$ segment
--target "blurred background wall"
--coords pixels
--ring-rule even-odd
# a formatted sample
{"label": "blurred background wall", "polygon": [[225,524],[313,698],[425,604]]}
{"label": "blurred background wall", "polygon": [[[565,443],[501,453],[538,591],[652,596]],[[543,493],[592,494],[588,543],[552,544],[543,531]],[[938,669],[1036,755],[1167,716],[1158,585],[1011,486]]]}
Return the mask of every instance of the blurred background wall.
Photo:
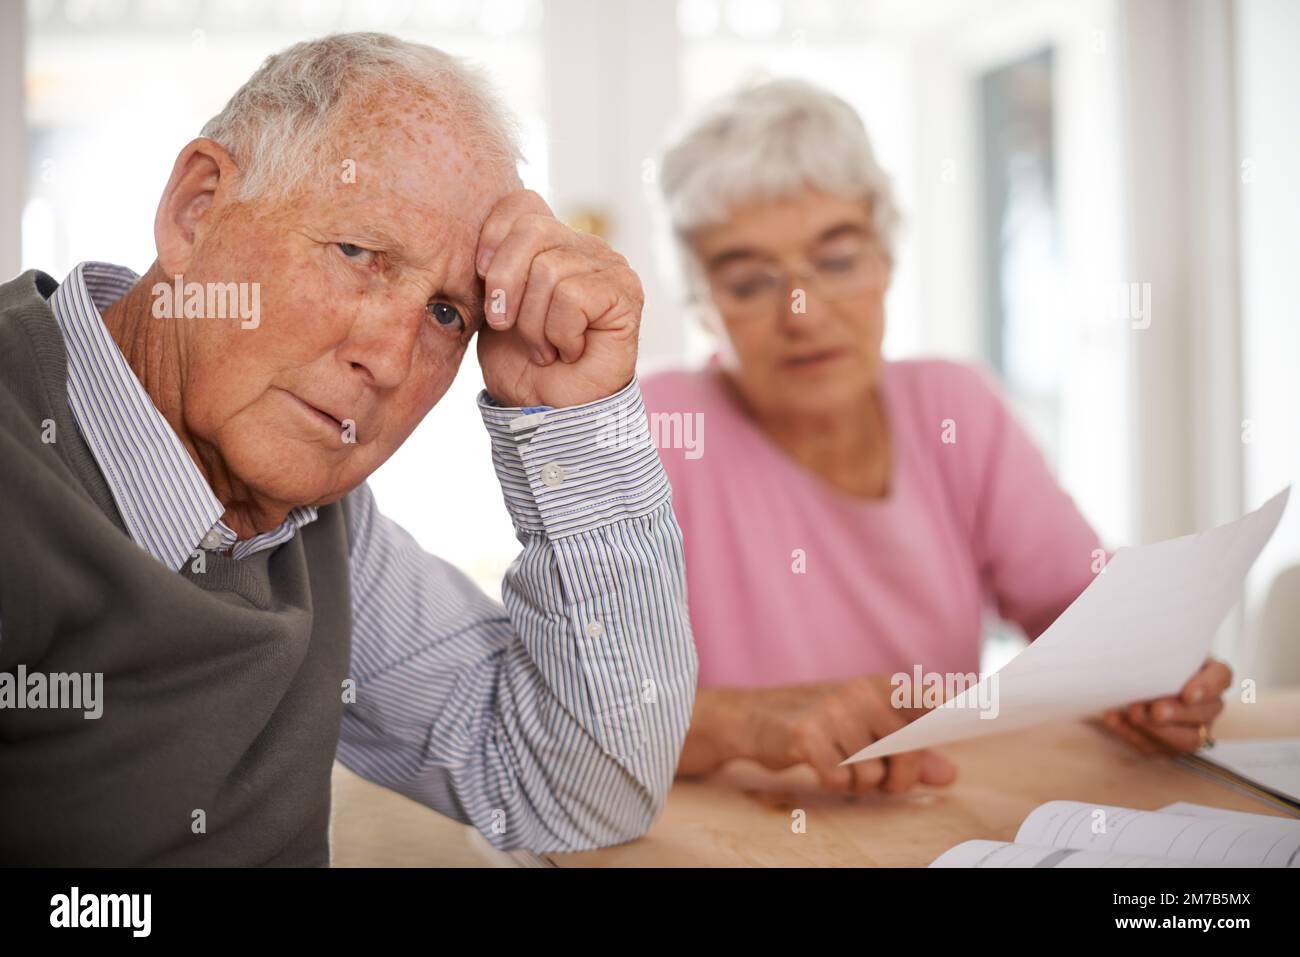
{"label": "blurred background wall", "polygon": [[[435,45],[486,65],[522,122],[527,160],[523,179],[569,221],[599,230],[638,267],[647,290],[642,369],[699,362],[711,344],[683,307],[670,274],[653,202],[659,150],[681,115],[734,85],[763,76],[798,75],[827,85],[859,109],[899,193],[906,219],[896,276],[887,304],[886,356],[942,355],[980,362],[994,370],[1064,483],[1110,545],[1183,535],[1236,517],[1300,475],[1300,338],[1295,315],[1300,222],[1300,3],[1279,0],[264,0],[2,0],[0,19],[0,272],[39,267],[60,279],[80,260],[109,259],[143,271],[153,259],[152,214],[176,154],[267,54],[297,40],[339,30],[377,29]],[[516,549],[472,402],[482,383],[471,356],[449,395],[372,482],[382,505],[428,548],[465,567],[492,592]],[[1219,639],[1219,653],[1260,683],[1300,683],[1300,583],[1300,503],[1294,503]],[[452,489],[431,488],[429,471],[450,462],[459,478]],[[1013,650],[1015,639],[992,627],[989,664]]]}

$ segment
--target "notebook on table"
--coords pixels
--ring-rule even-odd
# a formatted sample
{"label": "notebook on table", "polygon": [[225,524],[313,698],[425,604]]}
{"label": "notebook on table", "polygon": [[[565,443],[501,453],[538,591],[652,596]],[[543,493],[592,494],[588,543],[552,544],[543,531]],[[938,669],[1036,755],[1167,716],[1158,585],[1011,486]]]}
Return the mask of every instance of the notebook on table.
{"label": "notebook on table", "polygon": [[931,867],[1041,867],[1300,867],[1300,821],[1182,803],[1151,811],[1057,800],[1040,805],[1024,820],[1013,842],[973,840],[954,846],[934,861]]}

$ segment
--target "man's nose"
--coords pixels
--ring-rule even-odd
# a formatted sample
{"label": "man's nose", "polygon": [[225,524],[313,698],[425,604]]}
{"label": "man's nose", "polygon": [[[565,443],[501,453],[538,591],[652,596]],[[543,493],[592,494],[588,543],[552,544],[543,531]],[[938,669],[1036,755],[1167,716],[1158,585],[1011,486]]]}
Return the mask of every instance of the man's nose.
{"label": "man's nose", "polygon": [[391,305],[385,309],[370,309],[359,313],[339,351],[340,357],[366,376],[369,384],[376,388],[395,388],[405,381],[410,372],[417,338],[419,333],[423,310],[415,312],[405,307],[395,308]]}

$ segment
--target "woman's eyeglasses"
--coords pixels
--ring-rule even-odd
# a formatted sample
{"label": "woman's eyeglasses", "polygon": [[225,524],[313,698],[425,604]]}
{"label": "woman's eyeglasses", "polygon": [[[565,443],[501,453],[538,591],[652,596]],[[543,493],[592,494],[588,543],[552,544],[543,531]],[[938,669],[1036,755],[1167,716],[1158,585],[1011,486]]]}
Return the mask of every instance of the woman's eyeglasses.
{"label": "woman's eyeglasses", "polygon": [[863,243],[854,250],[815,257],[801,269],[789,270],[773,262],[757,262],[722,270],[709,278],[710,286],[715,303],[724,314],[742,317],[773,315],[779,310],[795,308],[798,298],[794,293],[803,290],[824,301],[839,301],[855,297],[880,286],[886,273],[887,261],[882,249],[874,243]]}

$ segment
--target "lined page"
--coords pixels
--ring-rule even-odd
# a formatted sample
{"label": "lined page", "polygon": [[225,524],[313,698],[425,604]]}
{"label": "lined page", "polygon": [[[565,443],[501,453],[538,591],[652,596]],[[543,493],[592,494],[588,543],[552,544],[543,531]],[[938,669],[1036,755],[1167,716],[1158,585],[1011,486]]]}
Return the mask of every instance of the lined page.
{"label": "lined page", "polygon": [[1300,826],[1295,822],[1261,816],[1205,817],[1148,811],[1068,801],[1052,801],[1038,807],[1027,817],[1016,836],[1016,842],[1048,848],[1066,848],[1239,866],[1300,867]]}
{"label": "lined page", "polygon": [[969,868],[1137,868],[1196,867],[1207,866],[1189,861],[1174,860],[1069,848],[1051,848],[984,840],[971,840],[953,847],[931,863],[930,867]]}

